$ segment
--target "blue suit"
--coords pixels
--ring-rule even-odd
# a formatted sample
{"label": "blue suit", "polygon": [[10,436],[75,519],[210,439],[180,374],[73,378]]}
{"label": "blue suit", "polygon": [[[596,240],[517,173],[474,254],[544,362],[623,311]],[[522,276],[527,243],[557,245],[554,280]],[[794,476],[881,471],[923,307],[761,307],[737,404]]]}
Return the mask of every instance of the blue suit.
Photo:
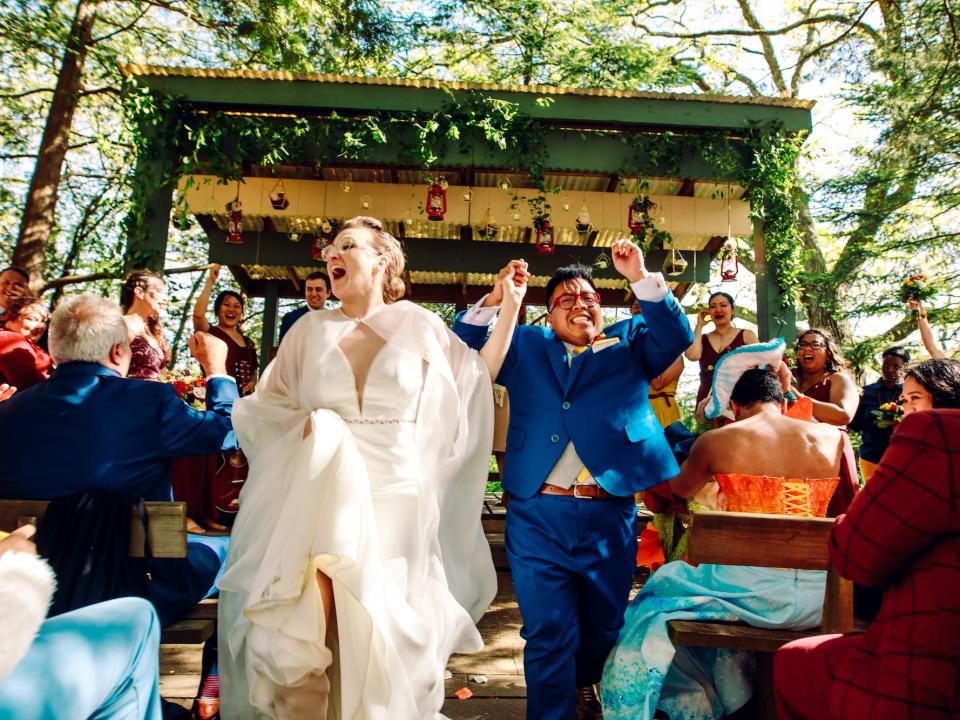
{"label": "blue suit", "polygon": [[278,343],[282,341],[285,335],[290,329],[294,323],[310,311],[309,306],[304,306],[302,307],[287,313],[282,317],[280,326]]}
{"label": "blue suit", "polygon": [[[505,544],[524,625],[521,634],[526,640],[524,663],[528,689],[527,718],[542,720],[562,720],[574,716],[574,688],[599,682],[605,657],[617,640],[635,568],[636,538],[634,493],[674,476],[680,470],[648,401],[649,381],[661,373],[693,342],[692,332],[679,304],[669,292],[662,302],[639,301],[644,315],[617,323],[604,330],[605,341],[569,360],[565,346],[549,328],[518,326],[497,381],[508,389],[511,409],[503,468],[503,486],[510,494]],[[597,501],[538,492],[570,442],[598,485],[619,499]],[[453,331],[477,350],[485,341],[487,328],[463,323],[458,315]]]}
{"label": "blue suit", "polygon": [[[101,491],[126,494],[132,499],[171,500],[170,470],[172,458],[184,455],[202,455],[237,447],[230,420],[232,404],[239,394],[232,378],[209,378],[207,385],[207,413],[194,410],[178,399],[172,385],[124,378],[98,363],[76,362],[59,366],[49,379],[18,393],[0,406],[0,498],[54,499],[86,491]],[[199,600],[211,593],[226,556],[227,537],[189,536],[187,559],[151,560],[151,599],[164,626],[178,620]]]}

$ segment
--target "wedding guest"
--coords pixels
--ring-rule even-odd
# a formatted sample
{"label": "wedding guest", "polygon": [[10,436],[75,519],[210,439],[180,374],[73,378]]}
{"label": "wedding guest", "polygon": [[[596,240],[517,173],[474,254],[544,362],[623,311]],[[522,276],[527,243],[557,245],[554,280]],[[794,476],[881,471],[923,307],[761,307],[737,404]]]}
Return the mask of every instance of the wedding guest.
{"label": "wedding guest", "polygon": [[812,720],[856,718],[919,718],[945,720],[960,717],[960,610],[957,590],[960,586],[960,409],[938,409],[909,413],[897,427],[871,481],[838,520],[831,534],[830,551],[832,565],[842,577],[883,590],[882,606],[875,620],[862,633],[818,636],[787,643],[776,653],[774,661],[774,689],[779,717],[788,720]]}
{"label": "wedding guest", "polygon": [[853,419],[859,402],[859,392],[855,381],[845,370],[847,363],[831,334],[825,330],[812,328],[798,336],[795,347],[797,364],[794,374],[799,392],[813,399],[813,415],[816,420],[845,428]]}
{"label": "wedding guest", "polygon": [[861,443],[859,451],[859,465],[864,482],[868,481],[875,471],[881,457],[886,448],[893,430],[893,426],[879,427],[873,411],[878,411],[881,405],[898,402],[902,392],[904,375],[910,357],[907,350],[899,346],[887,348],[882,354],[880,379],[864,387],[855,415],[849,426],[850,429],[861,433]]}
{"label": "wedding guest", "polygon": [[50,568],[36,553],[36,546],[28,539],[35,527],[27,525],[0,540],[0,619],[3,629],[0,659],[0,716],[11,718],[129,718],[133,720],[161,720],[161,701],[158,688],[160,627],[155,612],[147,600],[132,597],[110,600],[44,620],[56,581]]}
{"label": "wedding guest", "polygon": [[166,283],[160,275],[148,270],[138,270],[129,274],[121,290],[121,306],[132,335],[131,346],[132,360],[126,377],[148,380],[159,380],[164,366],[170,361],[170,349],[164,336],[161,316],[167,304],[167,290]]}
{"label": "wedding guest", "polygon": [[210,266],[206,283],[197,300],[193,312],[194,329],[212,334],[225,342],[228,348],[227,373],[237,381],[241,397],[253,392],[256,384],[258,361],[256,347],[252,339],[242,333],[241,327],[244,315],[245,303],[241,295],[233,290],[224,290],[219,293],[214,302],[214,314],[218,321],[211,326],[206,317],[210,294],[220,272],[220,265],[214,264]]}
{"label": "wedding guest", "polygon": [[936,408],[960,408],[960,361],[948,359],[934,359],[921,362],[907,369],[904,379],[901,399],[905,415]]}
{"label": "wedding guest", "polygon": [[[710,391],[714,368],[720,357],[738,347],[759,342],[753,330],[737,328],[733,323],[735,312],[735,303],[733,297],[725,292],[715,292],[708,298],[708,309],[698,311],[693,342],[684,354],[690,361],[699,361],[700,371],[700,384],[696,395],[697,415],[702,418],[701,404]],[[712,320],[715,329],[708,333],[702,333],[703,329]]]}
{"label": "wedding guest", "polygon": [[[720,718],[737,710],[750,699],[752,665],[748,653],[673,646],[667,635],[668,619],[742,621],[764,628],[804,628],[819,625],[825,581],[825,572],[701,564],[695,567],[678,560],[661,566],[649,579],[627,609],[623,630],[605,665],[602,686],[605,720],[650,720],[658,710],[671,718]],[[838,483],[843,450],[842,433],[830,425],[789,418],[779,377],[764,366],[779,364],[784,347],[781,340],[749,346],[743,353],[725,355],[718,363],[714,397],[721,406],[730,408],[737,421],[701,434],[676,477],[669,481],[674,497],[684,499],[696,494],[697,502],[712,509],[754,512],[785,512],[784,479],[807,485],[810,500],[805,514],[823,515]],[[739,372],[721,374],[721,367],[728,365]],[[763,506],[751,504],[762,496]]]}
{"label": "wedding guest", "polygon": [[220,674],[224,718],[376,718],[406,720],[438,717],[444,700],[444,671],[451,653],[480,651],[483,643],[475,625],[496,592],[496,576],[480,520],[489,462],[493,421],[491,380],[504,360],[525,288],[525,275],[512,271],[503,281],[506,308],[492,338],[479,354],[466,348],[435,315],[404,299],[404,256],[399,242],[374,217],[348,219],[324,254],[339,308],[309,312],[290,329],[254,394],[238,401],[233,420],[253,467],[232,534],[228,568],[220,583]]}
{"label": "wedding guest", "polygon": [[279,336],[280,343],[293,324],[309,311],[323,310],[330,295],[330,280],[326,273],[318,270],[309,274],[304,282],[304,293],[306,306],[297,309],[285,314],[281,321]]}
{"label": "wedding guest", "polygon": [[0,330],[0,382],[5,382],[22,390],[48,378],[52,370],[53,364],[51,356],[36,343],[46,330],[48,315],[46,307],[40,299],[29,295],[21,295],[8,299],[6,311],[3,315],[3,330]]}
{"label": "wedding guest", "polygon": [[[220,266],[214,263],[210,267],[206,283],[196,302],[193,312],[194,329],[206,332],[224,341],[228,349],[226,363],[227,373],[236,380],[241,397],[252,393],[256,385],[258,362],[257,350],[253,340],[241,332],[245,306],[242,296],[233,290],[222,290],[216,297],[213,310],[218,322],[212,326],[206,319],[209,297],[220,272]],[[199,507],[196,496],[192,498],[191,511],[210,531],[224,532],[233,521],[238,510],[238,499],[249,470],[247,460],[242,450],[237,449],[218,453],[209,458],[203,470],[206,479],[202,485],[206,490]],[[179,480],[174,490],[188,497],[182,490]],[[199,488],[201,484],[193,484],[193,488]],[[200,464],[199,458],[193,465]]]}
{"label": "wedding guest", "polygon": [[[190,340],[191,350],[210,375],[207,397],[208,413],[191,409],[176,397],[172,386],[124,379],[130,358],[129,335],[118,305],[92,294],[65,298],[51,317],[50,346],[57,367],[50,379],[18,392],[0,405],[0,497],[54,500],[73,497],[86,492],[114,493],[130,499],[169,500],[169,460],[184,454],[206,454],[225,445],[235,447],[229,412],[237,391],[233,380],[223,376],[225,350],[220,340],[198,333]],[[187,559],[154,559],[149,564],[153,577],[150,596],[164,625],[181,618],[198,601],[209,594],[226,553],[226,539],[189,537]],[[50,438],[56,438],[56,452],[49,451]]]}
{"label": "wedding guest", "polygon": [[[649,396],[650,404],[662,427],[665,428],[675,422],[681,422],[682,418],[679,406],[676,400],[678,384],[685,367],[682,355],[676,359],[665,371],[650,381],[650,391]],[[634,300],[631,306],[631,315],[642,315],[638,300]]]}
{"label": "wedding guest", "polygon": [[0,271],[0,322],[3,322],[3,316],[6,311],[8,304],[12,299],[24,294],[28,292],[29,279],[29,275],[27,271],[22,268],[15,266],[9,266]]}
{"label": "wedding guest", "polygon": [[940,344],[937,339],[929,322],[927,312],[921,300],[909,300],[908,305],[911,310],[917,311],[917,315],[918,327],[923,345],[932,359],[943,359],[948,357],[948,354]]}

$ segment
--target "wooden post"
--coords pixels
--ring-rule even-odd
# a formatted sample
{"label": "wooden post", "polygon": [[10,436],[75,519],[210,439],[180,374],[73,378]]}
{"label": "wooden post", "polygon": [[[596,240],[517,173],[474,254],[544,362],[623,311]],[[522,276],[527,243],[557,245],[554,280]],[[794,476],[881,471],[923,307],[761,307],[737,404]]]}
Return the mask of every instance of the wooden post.
{"label": "wooden post", "polygon": [[[133,199],[135,205],[127,216],[127,246],[124,262],[125,270],[146,269],[161,271],[164,267],[174,190],[177,182],[175,170],[176,157],[170,146],[169,134],[173,118],[169,116],[155,125],[140,125],[138,132],[149,138],[158,149],[154,156],[139,156],[133,181]],[[142,208],[135,207],[138,202],[142,202]]]}
{"label": "wooden post", "polygon": [[777,337],[783,337],[787,344],[791,345],[796,336],[796,313],[793,307],[784,307],[782,303],[782,293],[777,283],[775,267],[768,263],[763,225],[761,220],[753,219],[753,228],[754,258],[755,256],[758,335],[762,342]]}
{"label": "wooden post", "polygon": [[276,335],[278,299],[279,295],[279,282],[270,282],[265,285],[264,298],[264,309],[260,353],[260,364],[261,372],[270,361]]}

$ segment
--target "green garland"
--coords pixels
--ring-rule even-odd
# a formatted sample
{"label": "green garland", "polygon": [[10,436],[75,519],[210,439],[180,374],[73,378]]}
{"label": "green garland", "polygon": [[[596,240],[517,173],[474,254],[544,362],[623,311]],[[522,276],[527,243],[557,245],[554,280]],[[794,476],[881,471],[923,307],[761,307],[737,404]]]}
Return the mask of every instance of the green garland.
{"label": "green garland", "polygon": [[[130,80],[124,91],[125,115],[135,160],[129,178],[131,205],[126,224],[133,247],[150,222],[149,201],[161,187],[174,187],[182,175],[214,174],[224,183],[243,180],[242,160],[270,166],[292,159],[314,161],[319,168],[327,163],[368,160],[377,148],[395,143],[397,163],[422,168],[427,175],[453,142],[461,148],[479,146],[502,154],[508,167],[527,173],[538,193],[526,200],[536,221],[549,218],[548,192],[544,179],[547,158],[543,126],[513,103],[473,91],[449,95],[443,106],[435,113],[373,113],[357,117],[292,118],[192,112],[181,99],[154,92]],[[774,126],[754,128],[737,139],[719,131],[686,136],[670,132],[621,134],[626,150],[620,176],[643,176],[652,166],[675,175],[685,154],[696,153],[708,163],[718,181],[729,179],[745,187],[750,195],[753,218],[763,221],[768,262],[773,266],[784,308],[792,307],[800,295],[802,269],[796,195],[799,185],[796,162],[804,136]],[[537,105],[550,105],[551,98],[537,98]],[[181,204],[177,213],[184,217],[188,209]]]}

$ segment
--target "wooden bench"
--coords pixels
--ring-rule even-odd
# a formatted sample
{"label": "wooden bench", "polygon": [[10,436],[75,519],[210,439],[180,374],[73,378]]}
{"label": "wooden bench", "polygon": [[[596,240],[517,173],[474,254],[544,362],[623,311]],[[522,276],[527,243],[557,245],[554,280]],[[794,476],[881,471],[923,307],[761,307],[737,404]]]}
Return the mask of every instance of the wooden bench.
{"label": "wooden bench", "polygon": [[[180,502],[145,501],[144,505],[147,513],[151,552],[154,558],[173,559],[187,558],[186,503]],[[163,629],[161,641],[166,644],[201,644],[215,633],[217,614],[217,600],[202,600],[187,617]],[[40,525],[49,501],[33,500],[0,500],[0,529],[10,531],[27,522]],[[129,552],[131,557],[143,557],[144,541],[143,528],[135,509],[132,509],[131,535]]]}
{"label": "wooden bench", "polygon": [[741,622],[713,622],[674,620],[668,621],[668,633],[675,645],[743,650],[756,652],[755,710],[758,718],[776,718],[772,689],[772,660],[777,649],[790,641],[815,635],[850,632],[853,628],[853,584],[839,577],[830,565],[828,547],[834,519],[743,513],[703,511],[694,514],[691,522],[687,559],[694,564],[717,564],[827,571],[822,621],[820,628],[805,631],[756,628]]}

